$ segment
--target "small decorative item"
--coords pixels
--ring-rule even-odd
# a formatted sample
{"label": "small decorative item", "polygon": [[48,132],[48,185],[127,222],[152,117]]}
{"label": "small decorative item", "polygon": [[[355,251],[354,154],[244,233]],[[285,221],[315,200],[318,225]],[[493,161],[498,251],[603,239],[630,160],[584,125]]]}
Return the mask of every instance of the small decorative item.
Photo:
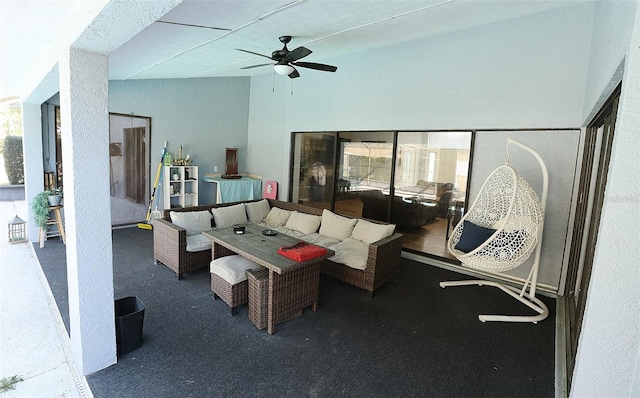
{"label": "small decorative item", "polygon": [[174,169],[172,173],[172,179],[175,181],[179,180],[179,175],[177,169]]}
{"label": "small decorative item", "polygon": [[185,168],[184,170],[185,176],[185,180],[188,180],[189,178],[189,168]]}
{"label": "small decorative item", "polygon": [[20,218],[16,215],[13,219],[9,221],[8,226],[8,233],[9,243],[14,244],[27,242],[26,235],[26,222]]}
{"label": "small decorative item", "polygon": [[225,173],[221,177],[225,179],[239,179],[242,177],[238,173],[238,163],[237,156],[238,148],[226,148],[226,169]]}
{"label": "small decorative item", "polygon": [[172,157],[171,153],[167,152],[164,156],[164,165],[167,166],[171,166],[172,164]]}
{"label": "small decorative item", "polygon": [[233,225],[234,232],[237,234],[244,234],[245,230],[245,225],[240,224],[237,224]]}
{"label": "small decorative item", "polygon": [[49,191],[48,201],[50,206],[59,206],[62,200],[63,195],[62,194],[62,188],[60,187]]}
{"label": "small decorative item", "polygon": [[193,161],[190,159],[190,155],[187,154],[183,159],[183,149],[182,145],[178,147],[177,156],[173,161],[173,165],[176,166],[187,166]]}

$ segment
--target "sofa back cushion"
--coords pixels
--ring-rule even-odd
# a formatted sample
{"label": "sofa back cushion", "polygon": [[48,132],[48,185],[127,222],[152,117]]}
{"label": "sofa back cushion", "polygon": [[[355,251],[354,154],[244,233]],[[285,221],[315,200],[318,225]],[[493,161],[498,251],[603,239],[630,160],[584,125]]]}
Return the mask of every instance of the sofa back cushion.
{"label": "sofa back cushion", "polygon": [[321,221],[321,217],[300,212],[296,211],[293,211],[287,221],[284,227],[294,230],[298,231],[306,235],[311,234],[317,231],[320,225]]}
{"label": "sofa back cushion", "polygon": [[351,236],[352,232],[357,221],[356,219],[340,216],[326,209],[322,212],[322,220],[319,232],[322,235],[340,240],[341,241]]}
{"label": "sofa back cushion", "polygon": [[392,235],[395,229],[395,224],[379,224],[360,219],[358,219],[351,235],[352,238],[360,241],[366,244],[370,244],[378,241]]}
{"label": "sofa back cushion", "polygon": [[245,208],[244,203],[234,205],[216,208],[212,208],[212,212],[216,228],[224,228],[233,226],[235,224],[246,224],[247,220]]}
{"label": "sofa back cushion", "polygon": [[286,224],[292,212],[287,210],[281,209],[277,207],[272,207],[271,209],[265,218],[265,222],[268,227],[273,228],[283,226]]}
{"label": "sofa back cushion", "polygon": [[263,221],[271,209],[269,203],[266,199],[255,202],[245,203],[245,208],[249,222],[254,223],[259,223]]}
{"label": "sofa back cushion", "polygon": [[186,230],[187,235],[196,235],[211,229],[211,222],[212,214],[205,210],[201,211],[181,212],[170,211],[171,222],[176,225]]}

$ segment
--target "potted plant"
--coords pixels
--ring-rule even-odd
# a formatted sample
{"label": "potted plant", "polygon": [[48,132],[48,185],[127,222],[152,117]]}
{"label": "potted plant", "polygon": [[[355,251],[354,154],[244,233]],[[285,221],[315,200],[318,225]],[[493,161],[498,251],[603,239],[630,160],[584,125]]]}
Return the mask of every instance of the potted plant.
{"label": "potted plant", "polygon": [[35,197],[33,202],[31,206],[34,216],[34,220],[37,226],[41,228],[48,228],[47,222],[50,218],[49,203],[49,197],[52,192],[47,190],[39,193]]}
{"label": "potted plant", "polygon": [[48,229],[47,221],[50,219],[50,207],[59,205],[62,199],[62,188],[54,188],[56,189],[43,191],[36,195],[31,206],[34,214],[34,221],[38,227]]}

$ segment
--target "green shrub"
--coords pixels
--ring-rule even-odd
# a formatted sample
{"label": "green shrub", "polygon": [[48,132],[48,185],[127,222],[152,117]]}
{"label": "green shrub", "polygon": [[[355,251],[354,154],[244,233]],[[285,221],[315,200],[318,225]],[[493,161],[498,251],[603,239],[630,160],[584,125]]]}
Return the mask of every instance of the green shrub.
{"label": "green shrub", "polygon": [[24,184],[24,177],[22,137],[18,136],[7,136],[4,140],[4,163],[7,176],[9,183],[13,185]]}

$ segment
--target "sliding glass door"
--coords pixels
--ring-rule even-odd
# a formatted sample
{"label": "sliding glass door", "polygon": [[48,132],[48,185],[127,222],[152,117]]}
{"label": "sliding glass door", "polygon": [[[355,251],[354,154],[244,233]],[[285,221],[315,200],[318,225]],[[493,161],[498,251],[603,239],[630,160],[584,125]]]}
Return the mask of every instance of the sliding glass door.
{"label": "sliding glass door", "polygon": [[330,210],[334,195],[335,175],[335,158],[337,133],[333,133],[314,133],[294,134],[292,141],[291,184],[290,201]]}
{"label": "sliding glass door", "polygon": [[338,172],[337,189],[334,209],[336,213],[357,217],[362,217],[384,221],[388,221],[389,199],[392,184],[393,148],[394,132],[341,132],[338,136],[339,147],[337,168]]}
{"label": "sliding glass door", "polygon": [[360,131],[356,132],[328,132],[294,133],[292,137],[290,200],[318,208],[329,209],[339,214],[394,223],[398,231],[404,234],[403,244],[406,249],[455,261],[446,250],[447,233],[461,217],[465,207],[472,135],[470,131]]}
{"label": "sliding glass door", "polygon": [[441,257],[452,258],[446,249],[445,244],[450,231],[463,215],[466,197],[472,133],[461,131],[448,131],[446,132],[398,132],[397,142],[394,185],[393,220],[399,230],[405,233],[405,248],[419,252],[426,252]]}

